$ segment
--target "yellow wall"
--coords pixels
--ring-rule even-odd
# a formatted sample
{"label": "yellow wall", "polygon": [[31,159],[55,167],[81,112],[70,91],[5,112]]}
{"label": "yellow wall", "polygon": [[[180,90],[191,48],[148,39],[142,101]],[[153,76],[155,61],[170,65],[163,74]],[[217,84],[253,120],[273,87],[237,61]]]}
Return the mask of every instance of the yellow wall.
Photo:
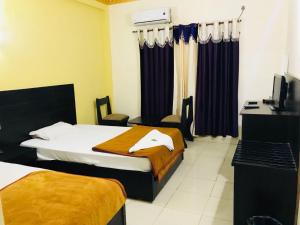
{"label": "yellow wall", "polygon": [[0,90],[5,90],[63,84],[70,83],[74,83],[75,89],[77,112],[77,118],[79,123],[95,123],[95,113],[94,102],[96,97],[100,97],[112,94],[111,65],[108,12],[106,7],[96,8],[75,0],[0,0],[3,4],[0,10]]}

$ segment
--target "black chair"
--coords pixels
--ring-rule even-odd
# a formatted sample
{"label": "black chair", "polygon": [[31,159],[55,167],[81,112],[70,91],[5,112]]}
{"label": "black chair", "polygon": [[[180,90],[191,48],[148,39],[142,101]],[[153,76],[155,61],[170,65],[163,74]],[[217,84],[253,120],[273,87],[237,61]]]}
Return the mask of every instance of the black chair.
{"label": "black chair", "polygon": [[[98,123],[99,125],[118,126],[127,126],[127,124],[129,117],[128,115],[120,114],[112,114],[110,103],[109,96],[107,96],[105,97],[100,99],[96,99],[96,103],[97,115]],[[107,115],[104,117],[102,117],[101,111],[101,107],[102,105],[106,105]]]}
{"label": "black chair", "polygon": [[192,135],[190,130],[192,122],[193,122],[193,97],[191,96],[182,100],[182,111],[181,116],[175,115],[171,115],[164,117],[161,121],[161,126],[166,127],[174,127],[180,129],[182,133],[184,138],[189,141],[193,141],[194,139],[193,135]]}

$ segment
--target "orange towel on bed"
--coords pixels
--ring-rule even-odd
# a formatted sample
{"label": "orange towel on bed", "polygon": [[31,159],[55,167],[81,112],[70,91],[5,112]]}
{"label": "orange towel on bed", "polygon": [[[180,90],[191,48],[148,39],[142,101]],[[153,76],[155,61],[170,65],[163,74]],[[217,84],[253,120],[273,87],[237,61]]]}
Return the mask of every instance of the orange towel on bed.
{"label": "orange towel on bed", "polygon": [[[151,163],[154,176],[160,181],[168,171],[170,167],[174,164],[179,156],[183,153],[184,149],[184,144],[182,135],[179,129],[173,128],[150,127],[146,126],[134,126],[129,130],[118,136],[108,141],[98,145],[93,148],[94,151],[104,152],[122,155],[136,157],[145,157],[149,159]],[[153,129],[156,129],[161,132],[168,135],[172,138],[175,150],[170,152],[166,146],[160,146],[144,149],[133,153],[129,153],[129,149],[135,144],[143,137]]]}
{"label": "orange towel on bed", "polygon": [[123,206],[126,200],[123,187],[118,181],[106,179],[87,177],[62,173],[51,171],[40,171],[29,174],[18,181],[6,187],[0,191],[4,213],[5,225],[97,225],[106,225]]}

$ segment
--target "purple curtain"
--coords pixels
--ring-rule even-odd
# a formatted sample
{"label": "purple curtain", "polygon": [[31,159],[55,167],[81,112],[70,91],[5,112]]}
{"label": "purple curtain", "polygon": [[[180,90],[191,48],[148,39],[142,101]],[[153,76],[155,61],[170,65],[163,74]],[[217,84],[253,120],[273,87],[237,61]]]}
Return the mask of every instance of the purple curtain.
{"label": "purple curtain", "polygon": [[159,121],[164,117],[172,114],[173,102],[174,78],[174,61],[173,57],[174,53],[173,47],[167,43],[163,46],[155,45],[150,47],[145,43],[140,49],[141,78],[141,116],[145,119],[149,119]]}
{"label": "purple curtain", "polygon": [[222,41],[219,43],[213,43],[211,39],[209,42],[204,44],[200,43],[198,44],[199,48],[196,91],[195,114],[195,132],[197,135],[201,135],[224,136],[229,135],[234,137],[238,137],[238,90],[239,68],[239,41]]}

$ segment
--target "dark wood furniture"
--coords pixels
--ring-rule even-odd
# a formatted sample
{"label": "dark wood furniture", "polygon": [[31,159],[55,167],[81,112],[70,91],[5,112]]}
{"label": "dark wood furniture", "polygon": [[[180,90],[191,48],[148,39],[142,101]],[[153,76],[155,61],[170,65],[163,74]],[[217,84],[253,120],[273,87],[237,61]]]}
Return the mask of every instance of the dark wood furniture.
{"label": "dark wood furniture", "polygon": [[179,166],[183,159],[183,153],[175,163],[164,178],[159,182],[154,178],[152,172],[145,172],[126,170],[108,168],[102,167],[98,167],[90,165],[80,163],[76,163],[60,161],[56,160],[46,161],[37,161],[32,166],[38,167],[64,172],[82,175],[106,178],[113,178],[118,180],[124,185],[128,198],[138,199],[146,201],[152,202],[165,185],[170,178]]}
{"label": "dark wood furniture", "polygon": [[24,165],[29,165],[36,161],[37,157],[36,153],[36,149],[32,148],[25,148],[17,146],[1,146],[0,151],[1,149],[0,157],[0,161],[11,163],[23,164]]}
{"label": "dark wood furniture", "polygon": [[149,126],[158,127],[160,125],[160,121],[148,119],[145,119],[140,116],[138,117],[137,117],[128,121],[128,124],[131,125],[138,125]]}
{"label": "dark wood furniture", "polygon": [[0,133],[0,149],[2,145],[19,146],[20,143],[28,139],[30,139],[29,132],[47,126],[51,125],[57,122],[62,121],[72,124],[76,124],[76,115],[74,91],[73,85],[61,85],[57,86],[17,90],[5,91],[0,91],[0,124],[1,128]]}
{"label": "dark wood furniture", "polygon": [[193,135],[191,133],[191,125],[193,121],[193,97],[191,96],[182,100],[182,109],[181,116],[174,115],[170,115],[166,117],[161,120],[161,126],[166,127],[172,127],[180,129],[182,133],[184,138],[189,141],[193,141],[194,139]]}
{"label": "dark wood furniture", "polygon": [[293,76],[287,75],[288,89],[288,94],[284,110],[279,112],[271,110],[269,105],[258,102],[259,108],[257,109],[243,109],[240,114],[242,115],[242,139],[245,140],[263,141],[270,142],[286,142],[291,144],[292,149],[295,159],[297,166],[299,163],[300,137],[300,81]]}
{"label": "dark wood furniture", "polygon": [[126,212],[125,205],[124,205],[111,220],[107,225],[126,225]]}
{"label": "dark wood furniture", "polygon": [[[298,177],[300,177],[299,168],[299,161],[300,139],[300,80],[290,75],[285,75],[288,83],[288,92],[287,99],[285,103],[285,109],[282,111],[272,111],[268,105],[259,102],[259,109],[245,109],[241,111],[242,119],[242,140],[256,141],[280,143],[290,143],[291,147],[298,171]],[[296,205],[296,211],[298,211],[299,191],[300,184],[298,184],[297,196]],[[295,221],[297,221],[297,212],[295,216]],[[298,183],[300,180],[298,178]],[[280,180],[280,177],[277,178]]]}
{"label": "dark wood furniture", "polygon": [[241,111],[242,119],[242,139],[245,140],[261,141],[268,142],[275,142],[290,143],[292,148],[294,157],[298,166],[299,159],[300,139],[300,126],[299,117],[300,113],[293,111],[284,111],[280,112],[272,111],[268,105],[258,102],[259,108],[257,109],[244,109]]}
{"label": "dark wood furniture", "polygon": [[297,170],[294,158],[289,143],[283,143],[258,142],[250,141],[240,141],[237,147],[232,163],[234,167],[234,225],[246,224],[247,219],[253,216],[270,216],[278,220],[285,225],[294,225],[295,220],[297,191]]}
{"label": "dark wood furniture", "polygon": [[[99,125],[118,126],[127,126],[127,124],[129,117],[128,115],[112,113],[109,97],[110,96],[106,96],[106,97],[100,99],[96,99],[96,107],[98,123]],[[104,117],[102,117],[101,108],[102,105],[106,105],[106,109],[107,115]]]}
{"label": "dark wood furniture", "polygon": [[[74,92],[73,84],[65,85],[35,88],[19,90],[5,91],[0,91],[0,124],[3,128],[0,132],[0,147],[9,143],[10,145],[17,146],[23,141],[30,139],[29,132],[55,123],[61,121],[73,124],[76,124],[76,116]],[[184,158],[182,154],[163,179],[159,183],[154,177],[152,172],[144,172],[123,170],[99,167],[85,164],[75,163],[60,161],[36,161],[33,166],[65,172],[90,176],[109,178],[114,178],[121,181],[124,186],[127,193],[128,197],[138,199],[149,201],[153,201],[159,192],[164,186]]]}

